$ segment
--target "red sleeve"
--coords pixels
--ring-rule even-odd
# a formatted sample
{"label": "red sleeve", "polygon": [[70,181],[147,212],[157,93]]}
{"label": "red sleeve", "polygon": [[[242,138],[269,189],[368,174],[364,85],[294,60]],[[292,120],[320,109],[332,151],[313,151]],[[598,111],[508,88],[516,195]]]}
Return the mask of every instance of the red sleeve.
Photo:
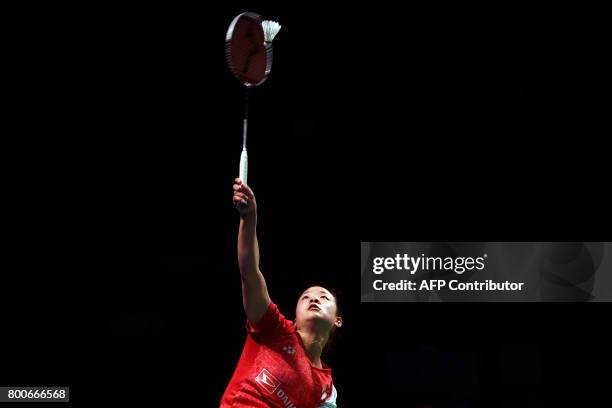
{"label": "red sleeve", "polygon": [[271,302],[267,310],[264,315],[256,325],[248,321],[247,322],[246,326],[248,334],[258,341],[266,341],[281,337],[291,333],[295,330],[293,322],[285,318],[285,316],[281,314],[276,304]]}

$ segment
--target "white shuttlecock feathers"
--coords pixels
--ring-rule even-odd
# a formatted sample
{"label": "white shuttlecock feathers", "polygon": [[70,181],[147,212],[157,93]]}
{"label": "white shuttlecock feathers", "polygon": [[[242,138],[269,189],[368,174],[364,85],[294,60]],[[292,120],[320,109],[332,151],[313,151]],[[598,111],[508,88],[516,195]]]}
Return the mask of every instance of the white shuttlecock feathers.
{"label": "white shuttlecock feathers", "polygon": [[267,42],[272,42],[275,36],[277,35],[281,28],[281,26],[278,22],[267,20],[263,21],[262,20],[262,25],[264,32],[264,41]]}

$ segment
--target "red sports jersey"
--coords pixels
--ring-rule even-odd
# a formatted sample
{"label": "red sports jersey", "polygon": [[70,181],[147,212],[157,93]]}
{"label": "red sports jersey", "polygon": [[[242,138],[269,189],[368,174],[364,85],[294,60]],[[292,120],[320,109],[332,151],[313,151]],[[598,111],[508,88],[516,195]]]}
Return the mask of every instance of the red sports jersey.
{"label": "red sports jersey", "polygon": [[255,325],[247,322],[247,339],[239,362],[222,398],[220,407],[247,407],[300,408],[335,407],[336,392],[333,386],[331,369],[324,364],[322,369],[314,367],[307,356],[301,340],[293,323],[282,315],[275,304],[271,303],[259,323]]}

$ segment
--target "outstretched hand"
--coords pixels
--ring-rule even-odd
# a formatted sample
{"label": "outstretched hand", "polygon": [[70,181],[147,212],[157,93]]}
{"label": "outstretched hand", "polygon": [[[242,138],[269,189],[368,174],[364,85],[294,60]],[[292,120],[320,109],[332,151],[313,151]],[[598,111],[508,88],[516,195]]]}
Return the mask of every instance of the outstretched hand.
{"label": "outstretched hand", "polygon": [[249,186],[243,183],[240,178],[236,178],[233,187],[234,192],[233,195],[233,202],[235,207],[243,219],[249,218],[255,216],[257,207],[255,197],[253,192]]}

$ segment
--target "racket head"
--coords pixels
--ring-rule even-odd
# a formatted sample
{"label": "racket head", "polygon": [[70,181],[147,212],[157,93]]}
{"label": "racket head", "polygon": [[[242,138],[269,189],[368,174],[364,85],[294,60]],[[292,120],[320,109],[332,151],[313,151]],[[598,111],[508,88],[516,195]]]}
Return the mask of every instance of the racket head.
{"label": "racket head", "polygon": [[262,18],[259,14],[251,12],[244,12],[235,17],[231,23],[226,34],[225,50],[227,62],[231,72],[243,85],[250,87],[259,85],[265,81],[271,69],[272,55],[272,49],[270,44],[266,44],[264,40],[264,33],[262,25]]}

